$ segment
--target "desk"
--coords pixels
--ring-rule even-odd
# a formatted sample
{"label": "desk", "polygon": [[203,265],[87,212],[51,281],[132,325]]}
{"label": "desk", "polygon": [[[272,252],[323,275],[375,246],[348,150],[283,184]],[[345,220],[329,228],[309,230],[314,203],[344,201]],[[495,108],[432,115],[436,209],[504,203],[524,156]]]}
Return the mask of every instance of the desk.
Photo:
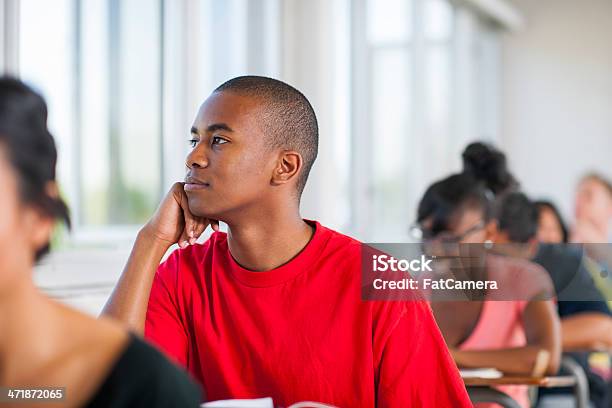
{"label": "desk", "polygon": [[575,385],[576,381],[574,377],[570,376],[535,377],[508,376],[504,376],[500,378],[464,378],[463,380],[466,386],[486,386],[509,385],[523,385],[543,387],[547,388],[570,387]]}
{"label": "desk", "polygon": [[491,403],[496,403],[505,408],[521,408],[517,402],[506,394],[492,387],[502,385],[523,385],[550,388],[575,386],[576,382],[575,378],[571,376],[533,377],[509,376],[504,376],[499,378],[480,378],[476,377],[462,378],[465,384],[472,403],[486,402]]}

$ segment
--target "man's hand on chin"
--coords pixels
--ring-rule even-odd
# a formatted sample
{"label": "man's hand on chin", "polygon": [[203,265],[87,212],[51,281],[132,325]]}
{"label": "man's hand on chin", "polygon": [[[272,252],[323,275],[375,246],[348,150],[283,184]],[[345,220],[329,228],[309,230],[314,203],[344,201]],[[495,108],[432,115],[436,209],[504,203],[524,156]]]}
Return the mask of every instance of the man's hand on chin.
{"label": "man's hand on chin", "polygon": [[172,187],[160,204],[155,213],[142,230],[143,233],[156,239],[166,243],[170,246],[177,242],[182,249],[194,243],[209,225],[213,230],[218,231],[219,227],[218,221],[203,217],[199,217],[192,214],[189,209],[187,196],[184,189],[184,183],[178,181]]}

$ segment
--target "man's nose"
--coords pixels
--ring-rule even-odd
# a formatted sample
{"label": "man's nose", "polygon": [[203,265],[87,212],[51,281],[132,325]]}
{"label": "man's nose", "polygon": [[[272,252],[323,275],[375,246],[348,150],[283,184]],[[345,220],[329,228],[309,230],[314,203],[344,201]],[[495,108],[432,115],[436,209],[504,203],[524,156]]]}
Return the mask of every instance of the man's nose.
{"label": "man's nose", "polygon": [[209,163],[205,150],[204,146],[196,146],[188,155],[186,159],[186,164],[188,168],[203,168],[207,167]]}

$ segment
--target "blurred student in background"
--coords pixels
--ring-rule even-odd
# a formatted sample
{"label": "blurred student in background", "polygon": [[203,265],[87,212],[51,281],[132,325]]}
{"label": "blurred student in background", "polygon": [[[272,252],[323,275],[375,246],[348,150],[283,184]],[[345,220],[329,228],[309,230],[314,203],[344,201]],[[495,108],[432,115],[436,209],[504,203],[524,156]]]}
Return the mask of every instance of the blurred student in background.
{"label": "blurred student in background", "polygon": [[198,388],[182,373],[151,347],[138,338],[128,333],[118,324],[106,319],[95,320],[49,299],[36,289],[32,279],[32,267],[49,249],[49,241],[56,221],[69,224],[68,209],[59,196],[55,178],[56,150],[53,138],[47,128],[47,109],[43,98],[17,80],[0,78],[0,386],[18,388],[65,387],[64,400],[56,404],[63,407],[197,407],[200,395]]}
{"label": "blurred student in background", "polygon": [[[612,183],[601,174],[591,173],[583,177],[578,186],[575,198],[575,220],[571,230],[570,241],[576,243],[584,243],[585,251],[593,261],[590,268],[597,285],[605,294],[609,304],[612,308]],[[602,272],[598,273],[601,268]]]}
{"label": "blurred student in background", "polygon": [[[610,245],[602,244],[592,244],[584,247],[576,246],[571,249],[560,246],[539,246],[533,255],[535,261],[545,265],[551,274],[556,292],[564,300],[587,300],[586,305],[575,302],[560,303],[559,307],[563,316],[590,309],[597,311],[608,311],[601,301],[608,299],[608,305],[612,304],[612,283],[606,263],[611,257]],[[504,153],[489,144],[476,142],[467,146],[462,155],[464,170],[478,179],[491,185],[490,190],[495,193],[497,206],[504,202],[504,197],[518,190],[519,183],[507,166],[507,159]],[[585,225],[598,224],[595,220],[603,221],[609,209],[606,193],[609,186],[602,177],[590,174],[582,180],[577,199],[577,214],[586,220]],[[554,242],[567,242],[567,229],[555,205],[542,200],[535,209],[530,207],[529,217],[537,217],[537,226],[536,233],[543,235],[545,240]],[[520,231],[521,236],[530,236],[534,226],[533,222],[519,223],[514,220],[506,221],[502,219],[498,225],[509,233],[514,229]],[[563,337],[567,347],[585,347],[584,341],[568,336]],[[512,211],[514,201],[520,208],[521,196],[509,197],[505,204],[507,210]],[[503,241],[504,237],[502,233],[496,237],[498,243]],[[600,303],[589,303],[592,298]],[[579,335],[580,330],[571,331]]]}
{"label": "blurred student in background", "polygon": [[[497,230],[494,241],[501,246],[495,246],[500,251],[512,256],[530,259],[544,267],[550,275],[558,295],[558,311],[561,321],[562,346],[563,351],[612,350],[612,318],[605,299],[596,287],[585,265],[586,259],[580,248],[557,244],[537,243],[536,238],[536,231],[538,227],[538,205],[530,201],[524,193],[514,192],[503,197],[497,208]],[[596,407],[609,407],[609,398],[606,383],[609,373],[602,373],[599,367],[592,367],[588,362],[589,352],[578,352],[571,355],[585,370],[589,383],[591,400]],[[540,394],[572,394],[573,389],[560,389],[554,390],[542,389]]]}
{"label": "blurred student in background", "polygon": [[[479,300],[461,301],[433,298],[432,307],[438,324],[458,366],[466,368],[492,367],[509,374],[529,376],[555,373],[558,368],[560,353],[559,321],[555,311],[553,300],[539,300],[553,295],[550,280],[542,268],[525,260],[499,256],[489,253],[482,244],[491,240],[495,229],[495,221],[492,217],[493,191],[502,192],[507,185],[516,185],[499,166],[504,167],[499,161],[483,160],[477,163],[471,162],[472,171],[453,175],[431,185],[426,191],[419,204],[417,218],[426,246],[457,247],[456,253],[469,253],[468,265],[463,271],[468,279],[496,280],[502,288],[507,289],[505,300],[495,300],[495,294],[486,292]],[[523,407],[530,406],[526,386],[504,386],[498,388],[511,396]],[[512,293],[513,281],[517,275],[533,277],[529,283],[516,293]],[[485,183],[474,177],[474,173],[482,175],[485,168],[495,169],[497,175]],[[482,268],[473,268],[473,256],[484,261]]]}
{"label": "blurred student in background", "polygon": [[605,271],[590,259],[581,246],[550,245],[538,244],[535,236],[541,228],[542,212],[549,210],[557,222],[549,222],[555,231],[550,240],[556,242],[566,236],[563,221],[553,203],[541,202],[536,205],[517,189],[519,183],[507,167],[507,161],[504,153],[487,144],[477,142],[469,145],[463,153],[464,170],[485,182],[493,185],[497,193],[495,208],[497,223],[493,230],[493,240],[499,244],[512,243],[524,245],[503,246],[505,252],[515,256],[530,259],[544,267],[550,275],[558,298],[558,309],[560,316],[564,319],[562,327],[564,328],[563,345],[565,350],[604,348],[609,348],[612,334],[609,317],[610,310],[606,304],[606,294],[593,277],[600,277]]}
{"label": "blurred student in background", "polygon": [[567,243],[569,235],[567,225],[564,221],[557,207],[551,201],[541,200],[535,202],[538,218],[538,226],[536,236],[538,241],[544,243],[549,243],[553,244],[558,243]]}
{"label": "blurred student in background", "polygon": [[572,242],[586,243],[603,243],[612,242],[612,183],[601,175],[594,173],[585,175],[578,185],[575,198],[575,220],[571,232],[571,238]]}
{"label": "blurred student in background", "polygon": [[[612,281],[610,278],[610,272],[609,261],[606,260],[611,257],[612,247],[610,244],[600,243],[587,243],[583,246],[581,242],[576,242],[575,245],[570,245],[561,251],[567,252],[570,248],[579,259],[580,268],[589,272],[590,276],[594,281],[597,288],[608,301],[608,308],[612,307]],[[552,202],[546,201],[536,201],[535,203],[538,213],[538,227],[536,237],[538,242],[542,243],[559,244],[568,244],[569,234],[566,225],[557,208]],[[559,249],[548,249],[548,251],[556,251]]]}
{"label": "blurred student in background", "polygon": [[596,286],[587,267],[589,262],[580,247],[557,244],[538,243],[536,237],[538,209],[523,193],[514,192],[505,196],[498,205],[497,214],[498,223],[494,241],[499,244],[514,244],[499,248],[509,250],[516,256],[531,259],[545,268],[550,275],[558,298],[558,312],[562,319],[563,350],[612,348],[612,322],[609,309],[603,295]]}
{"label": "blurred student in background", "polygon": [[[557,311],[561,319],[562,347],[564,351],[587,350],[609,350],[612,346],[612,319],[605,298],[592,278],[600,276],[602,269],[588,257],[582,247],[557,244],[537,243],[536,234],[553,243],[567,242],[567,230],[557,208],[552,203],[543,201],[535,204],[517,190],[518,182],[507,168],[505,155],[494,147],[481,143],[474,143],[467,147],[463,155],[465,169],[485,181],[491,179],[503,181],[497,183],[497,195],[495,211],[497,222],[492,234],[495,244],[494,250],[514,257],[530,259],[542,266],[550,275],[558,297]],[[593,370],[588,361],[588,353],[576,353],[572,355],[586,371],[589,380],[592,402],[599,407],[607,407],[609,402],[605,382],[610,373],[603,368],[604,372]],[[475,163],[489,163],[487,167],[481,166],[474,172]],[[542,394],[551,394],[551,390],[542,390]],[[496,161],[500,164],[496,167],[490,164]],[[472,159],[477,151],[478,160]],[[568,393],[572,390],[560,390]]]}

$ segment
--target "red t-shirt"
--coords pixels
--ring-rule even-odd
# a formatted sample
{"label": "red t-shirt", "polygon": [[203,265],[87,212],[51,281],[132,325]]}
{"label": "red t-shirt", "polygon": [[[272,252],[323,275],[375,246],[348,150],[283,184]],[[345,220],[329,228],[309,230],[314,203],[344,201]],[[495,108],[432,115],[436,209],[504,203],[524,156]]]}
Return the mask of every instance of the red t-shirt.
{"label": "red t-shirt", "polygon": [[401,302],[361,301],[361,245],[358,241],[328,229],[317,223],[311,223],[317,228],[309,244],[291,261],[271,271],[255,272],[242,268],[230,255],[226,233],[215,232],[206,243],[175,251],[160,265],[154,280],[147,312],[145,335],[192,374],[202,385],[208,400],[240,398],[272,397],[276,406],[286,406],[298,401],[309,400],[345,407],[471,407],[465,388],[427,304],[421,301]]}

